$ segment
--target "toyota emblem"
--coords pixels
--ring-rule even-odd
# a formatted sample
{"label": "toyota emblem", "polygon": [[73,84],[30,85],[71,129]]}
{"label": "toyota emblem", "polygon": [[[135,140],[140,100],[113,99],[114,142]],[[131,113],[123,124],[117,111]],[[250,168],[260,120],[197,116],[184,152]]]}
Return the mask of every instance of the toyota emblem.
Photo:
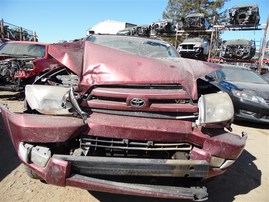
{"label": "toyota emblem", "polygon": [[146,103],[145,100],[144,100],[140,98],[132,98],[130,101],[130,105],[134,107],[144,107]]}

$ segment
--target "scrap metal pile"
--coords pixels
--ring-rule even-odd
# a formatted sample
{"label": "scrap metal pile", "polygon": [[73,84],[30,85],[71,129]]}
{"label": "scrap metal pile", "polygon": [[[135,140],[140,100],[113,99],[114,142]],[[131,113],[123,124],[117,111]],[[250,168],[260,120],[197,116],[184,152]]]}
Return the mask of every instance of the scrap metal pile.
{"label": "scrap metal pile", "polygon": [[17,90],[19,90],[21,80],[18,78],[16,78],[16,73],[21,69],[32,69],[33,67],[33,65],[32,60],[28,59],[20,59],[10,58],[12,59],[8,59],[0,61],[0,85],[3,86],[9,85],[12,89]]}
{"label": "scrap metal pile", "polygon": [[[159,36],[165,34],[174,34],[180,30],[206,30],[210,29],[211,25],[203,13],[193,13],[181,18],[181,20],[177,22],[171,19],[166,19],[160,20],[149,25],[143,25],[127,28],[117,33],[123,35],[132,35],[148,37],[153,36]],[[243,4],[232,7],[229,11],[228,19],[226,23],[227,27],[254,27],[258,25],[260,20],[259,9],[257,4]],[[247,60],[252,58],[255,54],[256,46],[255,48],[255,43],[251,40],[238,39],[238,40],[223,41],[223,43],[219,42],[216,49],[220,50],[220,56],[224,58],[236,59],[240,59]],[[209,50],[209,42],[206,38],[197,36],[192,36],[178,45],[177,49],[181,57],[200,59],[204,59],[208,56]]]}

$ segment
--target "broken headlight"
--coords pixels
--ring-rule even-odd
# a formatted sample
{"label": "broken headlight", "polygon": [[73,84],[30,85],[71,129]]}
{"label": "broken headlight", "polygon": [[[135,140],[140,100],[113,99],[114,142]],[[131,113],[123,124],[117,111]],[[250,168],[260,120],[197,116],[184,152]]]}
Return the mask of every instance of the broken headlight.
{"label": "broken headlight", "polygon": [[233,119],[234,114],[234,110],[232,101],[227,93],[214,93],[212,94],[202,95],[198,101],[199,113],[198,119],[196,123],[198,124],[196,125],[204,125],[218,123],[223,123],[228,122]]}
{"label": "broken headlight", "polygon": [[72,108],[71,104],[66,103],[66,101],[70,88],[57,86],[35,85],[27,85],[25,88],[25,94],[26,100],[31,109],[34,110],[38,111],[40,113],[50,115],[68,115],[72,114],[68,111]]}

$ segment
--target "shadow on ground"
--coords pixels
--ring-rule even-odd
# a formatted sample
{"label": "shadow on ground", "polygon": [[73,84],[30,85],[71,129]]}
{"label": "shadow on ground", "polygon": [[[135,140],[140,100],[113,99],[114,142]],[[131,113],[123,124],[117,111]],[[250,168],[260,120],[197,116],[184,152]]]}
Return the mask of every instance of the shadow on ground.
{"label": "shadow on ground", "polygon": [[260,129],[269,129],[269,124],[267,123],[264,124],[251,122],[245,121],[234,121],[234,124],[241,126],[250,127]]}
{"label": "shadow on ground", "polygon": [[237,195],[243,195],[248,193],[252,190],[260,186],[261,184],[261,177],[262,173],[253,162],[257,159],[253,155],[246,150],[244,150],[240,157],[235,163],[227,172],[222,175],[215,178],[205,184],[208,190],[209,194],[209,201],[224,202],[233,201]]}
{"label": "shadow on ground", "polygon": [[[5,100],[11,101],[24,100],[25,94],[24,96],[24,92],[14,92],[10,93],[2,94],[0,96],[0,99]],[[7,90],[6,92],[8,92]]]}
{"label": "shadow on ground", "polygon": [[0,112],[0,181],[1,181],[10,173],[17,167],[20,165],[20,162],[16,152],[10,139],[6,131],[4,123]]}
{"label": "shadow on ground", "polygon": [[152,198],[148,197],[144,197],[125,195],[116,194],[104,193],[100,192],[90,191],[90,194],[100,201],[101,202],[128,202],[126,201],[131,202],[179,202],[177,201],[185,202],[189,202],[190,200],[168,199]]}

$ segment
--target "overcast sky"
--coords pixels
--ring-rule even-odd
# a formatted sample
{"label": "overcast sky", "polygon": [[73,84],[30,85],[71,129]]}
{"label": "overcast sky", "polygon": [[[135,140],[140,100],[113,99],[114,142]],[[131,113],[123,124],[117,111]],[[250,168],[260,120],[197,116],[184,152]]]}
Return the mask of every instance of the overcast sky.
{"label": "overcast sky", "polygon": [[[40,41],[49,43],[58,42],[61,40],[71,40],[84,37],[86,34],[86,30],[98,23],[98,22],[109,19],[137,24],[150,24],[163,18],[161,13],[165,10],[168,0],[0,0],[0,18],[4,19],[4,21],[36,32]],[[249,31],[247,32],[240,32],[226,33],[222,36],[227,39],[232,38],[243,38],[256,40],[260,40],[263,36],[263,31]],[[259,5],[261,19],[260,23],[265,24],[268,17],[269,11],[269,0],[244,0],[244,3],[255,3]],[[232,0],[227,3],[226,4],[225,8],[230,8],[235,5],[241,4],[243,0]]]}

